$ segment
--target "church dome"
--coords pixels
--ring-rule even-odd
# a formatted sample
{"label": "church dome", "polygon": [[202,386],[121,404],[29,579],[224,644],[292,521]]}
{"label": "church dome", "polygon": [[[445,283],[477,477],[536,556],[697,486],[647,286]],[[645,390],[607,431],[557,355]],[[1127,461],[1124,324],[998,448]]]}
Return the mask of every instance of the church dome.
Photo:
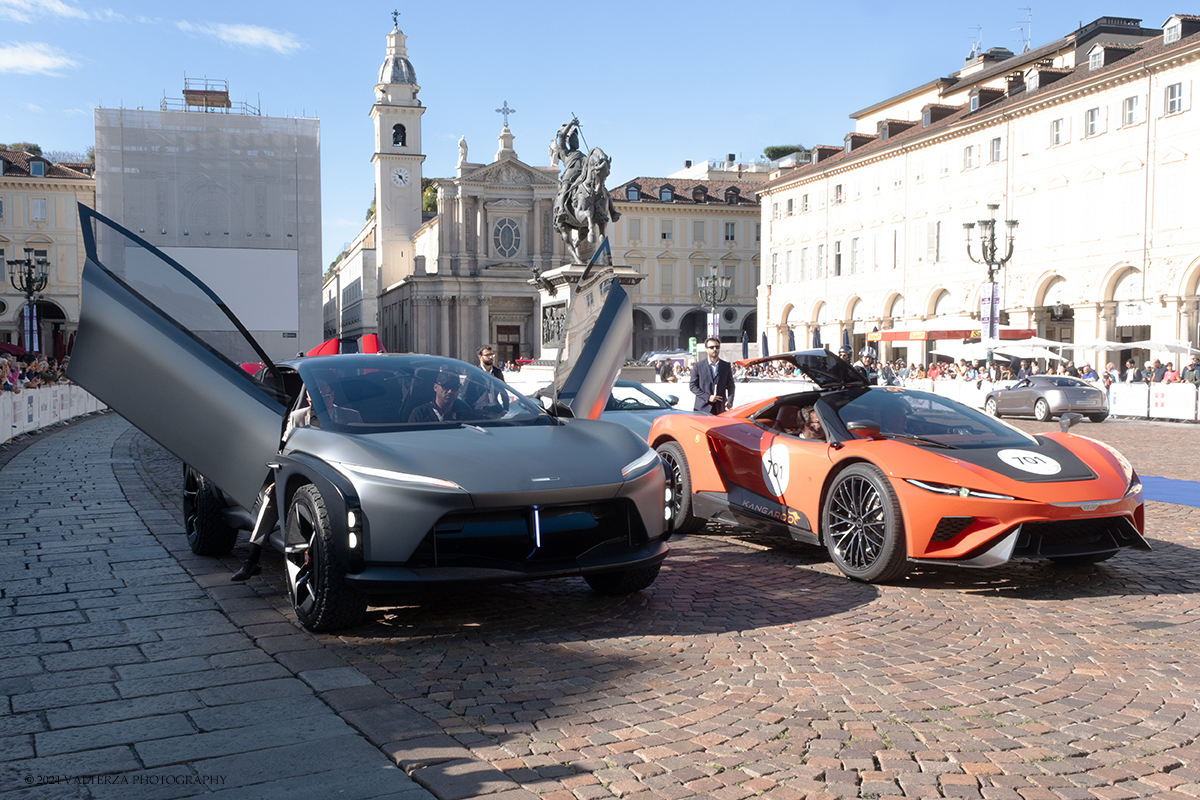
{"label": "church dome", "polygon": [[406,44],[406,36],[396,27],[388,34],[385,59],[379,73],[377,85],[417,85],[415,70],[407,57]]}
{"label": "church dome", "polygon": [[400,55],[389,55],[385,59],[379,73],[378,84],[391,84],[418,85],[414,69],[407,57]]}

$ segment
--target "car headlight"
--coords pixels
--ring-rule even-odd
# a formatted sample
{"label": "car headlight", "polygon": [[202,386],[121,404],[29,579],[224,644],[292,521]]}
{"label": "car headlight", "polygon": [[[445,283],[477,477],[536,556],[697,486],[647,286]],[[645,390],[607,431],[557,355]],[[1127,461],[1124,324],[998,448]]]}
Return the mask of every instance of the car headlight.
{"label": "car headlight", "polygon": [[930,492],[943,495],[970,498],[1005,500],[1014,500],[1011,496],[971,489],[967,487],[961,487],[944,484],[927,482],[914,479],[905,479],[908,483]]}
{"label": "car headlight", "polygon": [[622,468],[622,474],[623,478],[627,478],[631,475],[642,471],[651,465],[659,463],[659,458],[657,452],[652,449],[648,449],[645,453]]}
{"label": "car headlight", "polygon": [[332,461],[327,462],[353,482],[355,475],[426,488],[434,488],[461,491],[465,491],[461,486],[451,481],[427,476],[369,467],[341,462]]}

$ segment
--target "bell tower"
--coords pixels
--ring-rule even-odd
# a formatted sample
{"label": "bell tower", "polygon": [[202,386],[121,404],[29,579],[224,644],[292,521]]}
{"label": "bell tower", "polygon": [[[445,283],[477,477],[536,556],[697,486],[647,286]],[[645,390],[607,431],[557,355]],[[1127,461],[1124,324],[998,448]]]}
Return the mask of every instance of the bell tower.
{"label": "bell tower", "polygon": [[375,102],[369,112],[374,123],[375,150],[372,160],[375,167],[376,203],[376,245],[378,262],[382,269],[380,291],[414,273],[413,237],[421,225],[421,166],[425,156],[421,154],[421,118],[425,109],[417,98],[419,90],[414,69],[407,56],[405,34],[399,30],[397,14],[393,14],[394,28],[387,36],[386,54],[375,88]]}

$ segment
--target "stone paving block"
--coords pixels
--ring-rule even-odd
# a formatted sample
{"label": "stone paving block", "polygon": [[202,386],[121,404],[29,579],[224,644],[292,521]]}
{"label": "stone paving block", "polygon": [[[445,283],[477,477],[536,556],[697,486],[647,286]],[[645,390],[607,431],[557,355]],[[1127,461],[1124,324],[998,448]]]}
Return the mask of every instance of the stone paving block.
{"label": "stone paving block", "polygon": [[372,681],[355,668],[346,666],[303,671],[296,676],[309,684],[315,691],[320,692],[371,685]]}
{"label": "stone paving block", "polygon": [[283,667],[274,663],[263,663],[237,667],[232,667],[152,677],[144,677],[119,681],[114,685],[123,697],[133,697],[164,693],[175,690],[202,689],[225,685],[240,685],[277,678],[283,678],[291,675]]}
{"label": "stone paving block", "polygon": [[[261,749],[216,758],[197,760],[191,764],[198,774],[225,776],[227,787],[239,787],[301,776],[319,776],[331,770],[341,770],[352,764],[364,775],[387,772],[389,776],[394,774],[401,787],[408,778],[385,755],[357,734],[352,734],[289,745]],[[259,786],[255,796],[262,798],[263,787]]]}
{"label": "stone paving block", "polygon": [[444,734],[403,740],[382,745],[380,749],[410,775],[414,769],[433,764],[456,760],[472,759],[473,753],[451,737]]}
{"label": "stone paving block", "polygon": [[320,748],[319,741],[344,736],[351,728],[332,714],[290,720],[285,727],[271,721],[257,725],[139,742],[134,749],[147,767],[209,759],[241,752],[251,752],[301,742],[312,742],[315,748]]}
{"label": "stone paving block", "polygon": [[81,752],[74,752],[41,758],[31,758],[21,762],[20,768],[22,775],[45,775],[78,777],[141,770],[142,766],[128,746],[102,748]]}
{"label": "stone paving block", "polygon": [[117,699],[117,692],[112,684],[82,686],[63,689],[54,689],[43,691],[30,691],[17,694],[11,697],[12,711],[17,712],[34,711],[108,701]]}
{"label": "stone paving block", "polygon": [[341,716],[377,746],[419,738],[441,734],[441,728],[424,716],[401,704],[390,705],[346,711]]}
{"label": "stone paving block", "polygon": [[190,721],[184,714],[169,714],[90,726],[76,727],[36,734],[34,739],[39,757],[92,749],[114,745],[129,744],[143,741],[189,734],[195,731]]}
{"label": "stone paving block", "polygon": [[290,677],[231,685],[199,690],[196,694],[205,705],[214,706],[283,697],[311,696],[312,690],[304,683],[296,679]]}
{"label": "stone paving block", "polygon": [[337,798],[341,800],[368,800],[372,798],[393,798],[397,800],[429,800],[434,796],[413,781],[402,770],[384,760],[379,765],[332,768],[312,774],[307,773],[295,776],[280,775],[273,770],[259,779],[268,780],[228,789],[214,783],[210,800],[261,800],[267,796],[283,798]]}
{"label": "stone paving block", "polygon": [[320,716],[329,710],[319,699],[311,696],[299,695],[279,698],[251,701],[192,710],[187,714],[200,732],[257,725],[266,720],[286,724],[287,720],[309,716]]}
{"label": "stone paving block", "polygon": [[[323,648],[280,652],[275,659],[281,664],[296,673],[312,670],[319,670],[346,667],[346,662],[341,657]],[[271,614],[276,614],[272,610]]]}
{"label": "stone paving block", "polygon": [[520,788],[514,782],[498,770],[485,763],[472,759],[465,759],[436,764],[416,769],[410,775],[419,784],[427,789],[439,800],[460,800],[481,795],[488,795]]}
{"label": "stone paving block", "polygon": [[48,726],[54,730],[93,725],[190,710],[202,707],[203,703],[192,692],[177,692],[127,700],[74,705],[44,711]]}

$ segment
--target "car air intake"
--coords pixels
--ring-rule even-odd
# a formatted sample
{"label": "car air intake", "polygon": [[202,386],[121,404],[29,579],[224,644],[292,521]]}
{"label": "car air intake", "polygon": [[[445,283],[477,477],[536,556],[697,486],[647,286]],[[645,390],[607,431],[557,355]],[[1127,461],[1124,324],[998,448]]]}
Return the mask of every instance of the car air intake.
{"label": "car air intake", "polygon": [[975,521],[975,517],[963,516],[947,516],[940,520],[929,541],[941,543],[951,541]]}
{"label": "car air intake", "polygon": [[1012,557],[1047,558],[1093,554],[1114,551],[1124,547],[1146,549],[1147,545],[1128,518],[1120,516],[1107,518],[1072,519],[1024,523]]}

